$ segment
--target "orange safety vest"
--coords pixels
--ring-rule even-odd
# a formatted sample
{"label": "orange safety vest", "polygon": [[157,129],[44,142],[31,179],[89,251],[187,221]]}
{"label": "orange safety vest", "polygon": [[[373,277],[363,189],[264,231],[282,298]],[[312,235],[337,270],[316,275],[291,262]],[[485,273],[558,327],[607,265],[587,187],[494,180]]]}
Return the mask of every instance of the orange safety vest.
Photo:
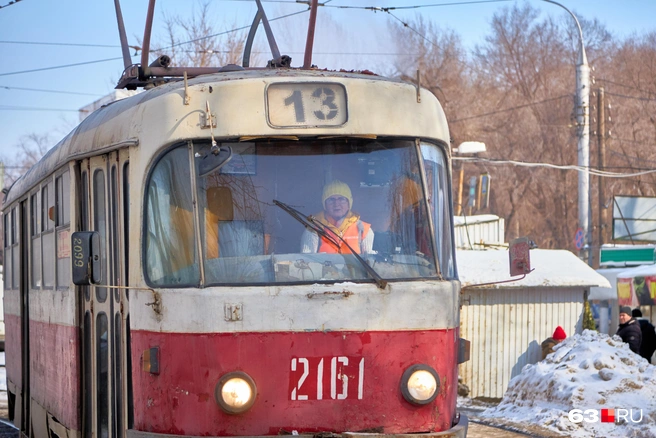
{"label": "orange safety vest", "polygon": [[[361,254],[361,243],[367,235],[371,227],[371,225],[360,220],[358,220],[347,228],[340,237],[357,253]],[[328,253],[335,254],[340,253],[347,254],[352,253],[343,243],[339,238],[335,238],[340,247],[337,247],[331,242],[322,237],[318,251],[320,253]],[[337,234],[332,230],[327,230],[328,233]]]}

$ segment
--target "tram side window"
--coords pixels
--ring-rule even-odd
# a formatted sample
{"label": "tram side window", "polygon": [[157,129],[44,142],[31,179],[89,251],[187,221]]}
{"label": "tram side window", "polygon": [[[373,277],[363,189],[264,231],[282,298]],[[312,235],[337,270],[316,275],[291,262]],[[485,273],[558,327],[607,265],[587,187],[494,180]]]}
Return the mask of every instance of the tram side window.
{"label": "tram side window", "polygon": [[158,162],[151,173],[147,186],[145,239],[146,245],[145,269],[147,278],[151,284],[161,286],[196,285],[200,282],[200,272],[195,235],[196,230],[193,211],[189,157],[189,150],[186,145],[174,149],[165,154]]}
{"label": "tram side window", "polygon": [[17,207],[12,209],[12,254],[12,266],[13,270],[12,275],[12,279],[13,289],[19,289],[19,279],[20,281],[19,272],[19,259],[20,255],[19,246],[18,229],[19,219],[18,217],[19,211]]}
{"label": "tram side window", "polygon": [[55,220],[57,255],[57,287],[63,288],[70,285],[70,202],[70,183],[69,172],[67,171],[55,179],[56,199],[56,213]]}
{"label": "tram side window", "polygon": [[55,216],[55,208],[54,204],[55,194],[53,188],[53,183],[49,182],[46,186],[42,187],[42,246],[43,286],[47,288],[53,288],[55,281],[55,267],[52,261],[55,260],[54,232]]}
{"label": "tram side window", "polygon": [[429,203],[432,213],[435,231],[436,245],[442,275],[448,278],[455,278],[454,251],[451,230],[451,211],[448,180],[448,174],[445,160],[443,155],[437,147],[438,146],[422,143],[421,148],[424,161],[427,183]]}
{"label": "tram side window", "polygon": [[12,271],[11,259],[12,255],[11,250],[11,234],[10,229],[11,223],[10,219],[11,213],[4,215],[3,219],[4,223],[4,264],[3,269],[4,279],[4,289],[11,289],[11,275]]}
{"label": "tram side window", "polygon": [[31,195],[30,201],[31,229],[31,257],[30,261],[31,279],[31,284],[32,288],[41,288],[41,232],[40,217],[41,213],[40,204],[40,197],[38,192]]}

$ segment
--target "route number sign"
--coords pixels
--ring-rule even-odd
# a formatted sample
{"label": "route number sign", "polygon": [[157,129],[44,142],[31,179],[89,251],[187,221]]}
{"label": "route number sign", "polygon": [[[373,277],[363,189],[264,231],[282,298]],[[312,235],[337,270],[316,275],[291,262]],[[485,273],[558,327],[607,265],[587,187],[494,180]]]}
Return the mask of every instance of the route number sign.
{"label": "route number sign", "polygon": [[268,86],[266,92],[267,115],[269,124],[273,127],[286,127],[303,128],[340,126],[347,122],[347,108],[346,91],[343,85],[334,83],[275,83]]}

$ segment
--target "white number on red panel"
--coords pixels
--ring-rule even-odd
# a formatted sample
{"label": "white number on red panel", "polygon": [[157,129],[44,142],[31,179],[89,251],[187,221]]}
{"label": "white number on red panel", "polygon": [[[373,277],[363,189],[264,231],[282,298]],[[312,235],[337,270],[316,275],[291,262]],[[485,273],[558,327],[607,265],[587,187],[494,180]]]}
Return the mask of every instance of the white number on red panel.
{"label": "white number on red panel", "polygon": [[337,356],[333,357],[303,358],[305,357],[291,358],[290,387],[290,399],[299,401],[310,400],[330,400],[363,399],[364,379],[364,358],[358,357]]}

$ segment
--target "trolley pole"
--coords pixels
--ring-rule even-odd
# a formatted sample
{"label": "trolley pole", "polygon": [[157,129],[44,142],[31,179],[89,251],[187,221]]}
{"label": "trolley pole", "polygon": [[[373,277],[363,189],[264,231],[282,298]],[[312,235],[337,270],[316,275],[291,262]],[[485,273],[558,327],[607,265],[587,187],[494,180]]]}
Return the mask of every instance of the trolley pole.
{"label": "trolley pole", "polygon": [[586,256],[588,264],[592,265],[590,214],[589,189],[590,185],[589,174],[589,108],[590,86],[590,72],[584,47],[582,31],[579,21],[573,13],[563,5],[552,0],[542,0],[561,7],[567,11],[575,21],[579,32],[579,52],[576,71],[576,108],[578,139],[578,166],[580,167],[578,181],[578,197],[579,227],[583,230],[584,242],[580,256]]}

